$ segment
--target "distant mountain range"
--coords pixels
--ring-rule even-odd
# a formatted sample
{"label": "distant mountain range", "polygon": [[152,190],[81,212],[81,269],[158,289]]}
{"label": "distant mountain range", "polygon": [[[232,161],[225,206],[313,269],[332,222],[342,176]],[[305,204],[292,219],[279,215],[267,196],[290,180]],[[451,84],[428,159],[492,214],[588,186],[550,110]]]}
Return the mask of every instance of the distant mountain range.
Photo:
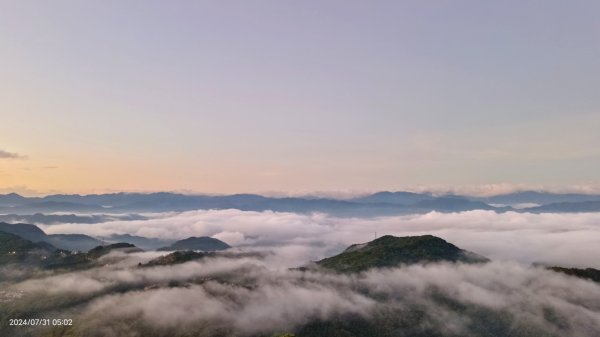
{"label": "distant mountain range", "polygon": [[560,203],[576,203],[590,201],[600,201],[600,195],[596,194],[557,193],[542,192],[534,191],[521,191],[512,193],[480,198],[477,200],[492,204],[516,205],[523,204],[535,204],[542,205]]}
{"label": "distant mountain range", "polygon": [[600,211],[600,201],[581,201],[579,202],[566,202],[554,203],[528,208],[526,210],[533,213],[546,213],[550,212],[557,213],[575,213],[596,212]]}
{"label": "distant mountain range", "polygon": [[[50,224],[60,222],[94,223],[106,221],[107,216],[117,220],[137,219],[138,215],[126,213],[200,210],[215,209],[236,209],[248,211],[263,211],[268,210],[304,213],[311,212],[322,212],[342,216],[379,216],[427,212],[431,211],[448,212],[475,210],[491,210],[499,212],[512,210],[538,212],[593,212],[600,211],[600,195],[574,194],[558,194],[543,192],[526,191],[488,197],[474,197],[455,195],[434,195],[430,193],[395,192],[381,192],[346,200],[326,198],[290,197],[282,198],[268,197],[252,194],[240,194],[219,196],[201,195],[188,195],[164,192],[147,194],[139,193],[125,193],[78,195],[51,195],[43,197],[24,197],[14,193],[10,194],[0,195],[0,221],[18,221]],[[76,214],[47,214],[55,212],[68,212]],[[529,207],[521,209],[524,204]]]}
{"label": "distant mountain range", "polygon": [[92,224],[120,220],[144,220],[148,218],[137,214],[123,214],[117,215],[95,214],[75,215],[77,214],[50,214],[37,213],[29,215],[23,214],[0,214],[0,222],[19,223],[24,223],[47,224],[47,225],[63,223],[73,223]]}

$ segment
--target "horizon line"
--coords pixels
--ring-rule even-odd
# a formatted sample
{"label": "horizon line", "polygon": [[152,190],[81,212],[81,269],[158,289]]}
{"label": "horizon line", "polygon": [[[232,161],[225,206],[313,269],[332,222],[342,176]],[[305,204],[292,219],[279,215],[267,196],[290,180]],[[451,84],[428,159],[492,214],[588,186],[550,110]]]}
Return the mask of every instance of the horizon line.
{"label": "horizon line", "polygon": [[14,191],[6,190],[0,193],[0,196],[4,196],[15,195],[26,198],[42,198],[61,195],[72,196],[109,195],[120,194],[138,194],[147,195],[163,193],[167,194],[191,196],[223,196],[252,195],[273,198],[314,198],[346,200],[382,193],[411,193],[425,195],[430,195],[436,197],[452,196],[467,197],[476,197],[481,198],[523,193],[542,193],[556,195],[570,194],[591,195],[600,195],[600,186],[582,188],[576,185],[575,187],[549,188],[524,188],[504,189],[496,191],[478,191],[459,188],[455,189],[450,188],[430,189],[385,189],[364,191],[344,190],[320,191],[275,191],[253,192],[241,192],[227,193],[192,191],[193,190],[110,190],[86,193],[51,191],[46,193],[31,191],[29,193],[19,192],[16,188]]}

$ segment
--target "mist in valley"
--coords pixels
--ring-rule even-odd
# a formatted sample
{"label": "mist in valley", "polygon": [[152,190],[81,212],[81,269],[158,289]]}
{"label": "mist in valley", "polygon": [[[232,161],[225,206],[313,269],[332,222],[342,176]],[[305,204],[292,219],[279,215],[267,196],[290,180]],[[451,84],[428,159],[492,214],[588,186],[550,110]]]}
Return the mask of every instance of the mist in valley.
{"label": "mist in valley", "polygon": [[[235,246],[225,253],[179,264],[145,266],[150,261],[169,252],[150,251],[127,253],[118,249],[100,258],[92,267],[81,270],[42,270],[12,266],[1,267],[0,318],[33,317],[73,318],[74,325],[66,327],[11,327],[3,324],[3,330],[15,336],[266,336],[290,333],[305,336],[335,335],[344,332],[359,335],[368,332],[374,336],[589,336],[592,331],[600,332],[600,284],[546,270],[541,263],[552,265],[598,267],[594,252],[599,243],[600,214],[541,214],[477,211],[370,218],[338,218],[325,214],[306,214],[217,210],[144,214],[145,220],[115,220],[94,224],[71,224],[39,225],[48,234],[83,233],[96,237],[127,234],[170,240],[192,236],[212,236]],[[314,265],[313,261],[339,253],[350,244],[371,241],[375,233],[401,236],[431,234],[439,236],[461,247],[490,258],[493,262],[478,264],[430,263],[371,270],[350,274],[337,273]]]}

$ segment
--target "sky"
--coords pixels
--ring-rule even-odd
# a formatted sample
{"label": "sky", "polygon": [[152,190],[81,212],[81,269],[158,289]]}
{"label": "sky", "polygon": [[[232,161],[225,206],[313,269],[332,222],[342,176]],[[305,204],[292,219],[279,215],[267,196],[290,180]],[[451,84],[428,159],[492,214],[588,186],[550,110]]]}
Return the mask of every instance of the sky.
{"label": "sky", "polygon": [[388,190],[452,186],[535,186],[544,188],[600,186],[600,26],[598,1],[142,1],[20,1],[0,1],[0,192],[41,193],[86,193],[112,191],[185,191],[206,193]]}

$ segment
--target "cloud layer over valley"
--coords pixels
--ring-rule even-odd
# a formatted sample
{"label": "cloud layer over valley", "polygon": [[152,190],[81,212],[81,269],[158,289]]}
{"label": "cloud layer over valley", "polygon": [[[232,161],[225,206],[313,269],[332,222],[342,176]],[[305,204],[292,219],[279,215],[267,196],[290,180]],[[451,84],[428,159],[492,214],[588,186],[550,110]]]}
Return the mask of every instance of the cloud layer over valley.
{"label": "cloud layer over valley", "polygon": [[[100,258],[95,266],[84,270],[44,271],[27,280],[17,276],[2,283],[0,321],[14,316],[73,317],[76,325],[63,331],[88,336],[252,336],[271,336],[290,331],[300,336],[314,336],[326,329],[333,331],[353,331],[353,335],[385,335],[394,330],[398,336],[587,336],[592,332],[600,332],[600,285],[532,265],[536,262],[565,266],[599,267],[596,254],[600,241],[600,213],[563,214],[478,211],[421,214],[373,218],[341,218],[319,213],[301,214],[267,211],[209,210],[146,214],[139,220],[114,220],[101,223],[40,225],[48,234],[83,233],[97,237],[124,234],[172,240],[193,236],[210,236],[221,239],[234,246],[233,252],[174,265],[139,266],[167,252],[112,252]],[[473,265],[442,263],[371,270],[357,274],[338,274],[318,268],[290,269],[338,253],[350,244],[370,241],[375,233],[401,236],[429,234],[441,237],[460,247],[490,257],[493,262]],[[7,329],[16,336],[27,336],[25,329]],[[263,252],[259,254],[235,254],[235,250]],[[3,273],[19,273],[6,268]]]}
{"label": "cloud layer over valley", "polygon": [[[133,269],[130,264],[150,257],[133,253],[123,264],[44,277],[11,285],[5,289],[22,294],[6,301],[5,306],[34,312],[49,312],[55,315],[66,314],[59,308],[66,305],[76,308],[68,313],[75,316],[77,331],[88,336],[133,336],[140,331],[148,331],[149,336],[172,335],[224,336],[233,334],[243,336],[310,329],[310,322],[332,320],[338,324],[361,324],[374,333],[395,324],[403,336],[437,335],[461,336],[493,329],[510,329],[511,336],[549,335],[588,336],[591,331],[600,331],[600,285],[591,282],[575,279],[543,269],[510,262],[495,262],[473,265],[433,264],[373,271],[352,275],[341,275],[318,271],[290,270],[271,266],[268,260],[257,258],[228,259],[218,258],[188,262],[180,265]],[[48,304],[60,299],[58,309]]]}
{"label": "cloud layer over valley", "polygon": [[389,234],[400,236],[430,234],[441,237],[461,247],[497,260],[512,260],[525,263],[537,262],[569,266],[592,267],[600,268],[600,263],[596,257],[597,249],[600,245],[600,213],[558,214],[547,213],[539,214],[510,212],[500,213],[489,211],[473,211],[454,213],[431,212],[426,214],[373,218],[338,218],[323,214],[308,215],[267,211],[263,212],[251,212],[235,210],[209,210],[178,213],[163,213],[148,215],[149,220],[115,221],[97,224],[64,224],[41,226],[48,234],[67,233],[82,233],[94,236],[106,236],[124,233],[154,238],[180,239],[192,236],[212,236],[235,246],[267,247],[281,254],[283,262],[290,267],[337,253],[350,244],[369,241],[377,232],[378,236]]}

